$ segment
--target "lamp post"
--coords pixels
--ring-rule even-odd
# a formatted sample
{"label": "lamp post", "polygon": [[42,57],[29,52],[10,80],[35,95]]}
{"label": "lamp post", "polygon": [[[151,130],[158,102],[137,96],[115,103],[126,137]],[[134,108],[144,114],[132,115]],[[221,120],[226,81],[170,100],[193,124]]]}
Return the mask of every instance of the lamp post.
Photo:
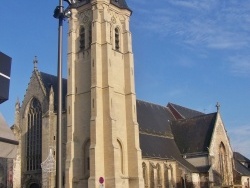
{"label": "lamp post", "polygon": [[[62,188],[62,183],[63,178],[62,169],[62,50],[63,22],[64,18],[68,18],[71,16],[71,12],[69,10],[65,11],[64,10],[63,4],[63,0],[59,0],[59,4],[54,11],[54,17],[59,20],[58,31],[58,68],[57,72],[58,82],[58,96],[57,117],[57,132],[56,153],[56,188]],[[66,0],[70,6],[73,2],[74,4],[73,0],[71,1]]]}

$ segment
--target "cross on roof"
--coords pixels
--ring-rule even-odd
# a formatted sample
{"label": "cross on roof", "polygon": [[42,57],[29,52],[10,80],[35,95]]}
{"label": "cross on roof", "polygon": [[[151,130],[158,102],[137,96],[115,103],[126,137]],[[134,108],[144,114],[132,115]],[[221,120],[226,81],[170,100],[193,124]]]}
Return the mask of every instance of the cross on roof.
{"label": "cross on roof", "polygon": [[217,111],[218,113],[220,109],[220,105],[218,101],[216,105]]}
{"label": "cross on roof", "polygon": [[35,56],[33,62],[34,66],[34,70],[37,70],[37,65],[38,63],[37,56]]}

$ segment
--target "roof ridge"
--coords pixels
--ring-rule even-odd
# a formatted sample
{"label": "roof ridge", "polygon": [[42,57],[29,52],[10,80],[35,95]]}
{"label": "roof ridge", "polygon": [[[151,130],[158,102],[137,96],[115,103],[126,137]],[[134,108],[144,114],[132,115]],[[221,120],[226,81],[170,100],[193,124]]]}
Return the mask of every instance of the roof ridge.
{"label": "roof ridge", "polygon": [[154,105],[165,108],[166,109],[168,109],[167,106],[164,106],[160,104],[158,104],[151,102],[143,100],[137,99],[136,100],[136,101],[141,102],[147,103],[153,105]]}
{"label": "roof ridge", "polygon": [[184,120],[188,121],[189,120],[201,118],[207,116],[217,115],[217,112],[213,112],[215,113],[204,114],[196,116],[190,118],[180,119],[175,121],[186,121]]}
{"label": "roof ridge", "polygon": [[186,110],[191,111],[197,112],[202,114],[206,114],[197,110],[191,109],[177,104],[169,102],[168,104],[169,104],[177,110],[174,106],[175,106],[186,109]]}

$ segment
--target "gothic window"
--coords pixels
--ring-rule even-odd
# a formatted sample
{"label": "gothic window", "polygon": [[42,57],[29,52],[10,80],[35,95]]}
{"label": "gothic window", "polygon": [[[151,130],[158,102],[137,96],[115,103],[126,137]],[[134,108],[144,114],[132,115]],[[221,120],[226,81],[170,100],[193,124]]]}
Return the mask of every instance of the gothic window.
{"label": "gothic window", "polygon": [[169,182],[168,180],[169,186],[169,187],[173,187],[174,184],[173,179],[174,175],[173,177],[173,168],[171,164],[170,163],[168,170],[168,178]]}
{"label": "gothic window", "polygon": [[226,150],[224,145],[221,141],[221,143],[219,147],[219,162],[220,172],[223,185],[224,184],[226,183],[227,165],[226,154]]}
{"label": "gothic window", "polygon": [[90,144],[90,140],[86,141],[86,142],[84,146],[84,169],[83,167],[84,171],[85,177],[88,178],[90,174],[90,158],[89,154]]}
{"label": "gothic window", "polygon": [[115,28],[115,50],[120,50],[120,38],[119,40],[120,36],[119,29],[117,28]]}
{"label": "gothic window", "polygon": [[168,172],[169,174],[169,170],[167,166],[165,166],[164,172],[165,186],[165,187],[169,187],[170,183],[169,176]]}
{"label": "gothic window", "polygon": [[81,51],[83,49],[85,49],[85,28],[82,26],[80,29],[80,47]]}
{"label": "gothic window", "polygon": [[41,169],[41,159],[42,151],[41,153],[42,147],[42,111],[40,102],[35,98],[31,101],[28,113],[28,124],[27,129],[28,127],[27,134],[27,143],[26,148],[27,148],[26,152],[27,158],[27,171],[29,171]]}
{"label": "gothic window", "polygon": [[154,183],[155,185],[154,181],[155,183],[154,178],[154,167],[151,163],[150,170],[150,188],[154,188]]}
{"label": "gothic window", "polygon": [[159,164],[158,163],[156,167],[157,169],[157,183],[158,187],[162,187],[161,180],[161,168]]}
{"label": "gothic window", "polygon": [[91,48],[92,38],[92,25],[90,23],[89,28],[89,48]]}
{"label": "gothic window", "polygon": [[147,171],[147,167],[145,163],[143,162],[142,166],[143,170],[143,175],[145,188],[148,188],[148,180],[147,177],[148,179]]}
{"label": "gothic window", "polygon": [[121,169],[121,173],[123,173],[123,151],[121,143],[119,140],[117,140],[119,149],[118,155],[120,156],[118,156],[120,171]]}

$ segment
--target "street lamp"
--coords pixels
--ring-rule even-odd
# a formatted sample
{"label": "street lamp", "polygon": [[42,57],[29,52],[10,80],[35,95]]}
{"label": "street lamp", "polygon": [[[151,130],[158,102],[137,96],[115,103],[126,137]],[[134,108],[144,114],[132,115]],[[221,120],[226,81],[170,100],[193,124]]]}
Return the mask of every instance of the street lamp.
{"label": "street lamp", "polygon": [[[62,169],[62,43],[63,25],[63,21],[65,18],[69,18],[71,15],[71,11],[68,7],[65,11],[63,5],[63,0],[59,0],[59,6],[56,7],[54,11],[54,17],[59,20],[58,35],[58,70],[57,74],[58,80],[58,97],[57,118],[57,132],[56,153],[56,188],[62,188],[62,183],[63,178]],[[69,7],[76,2],[73,0],[65,0],[69,5]]]}

